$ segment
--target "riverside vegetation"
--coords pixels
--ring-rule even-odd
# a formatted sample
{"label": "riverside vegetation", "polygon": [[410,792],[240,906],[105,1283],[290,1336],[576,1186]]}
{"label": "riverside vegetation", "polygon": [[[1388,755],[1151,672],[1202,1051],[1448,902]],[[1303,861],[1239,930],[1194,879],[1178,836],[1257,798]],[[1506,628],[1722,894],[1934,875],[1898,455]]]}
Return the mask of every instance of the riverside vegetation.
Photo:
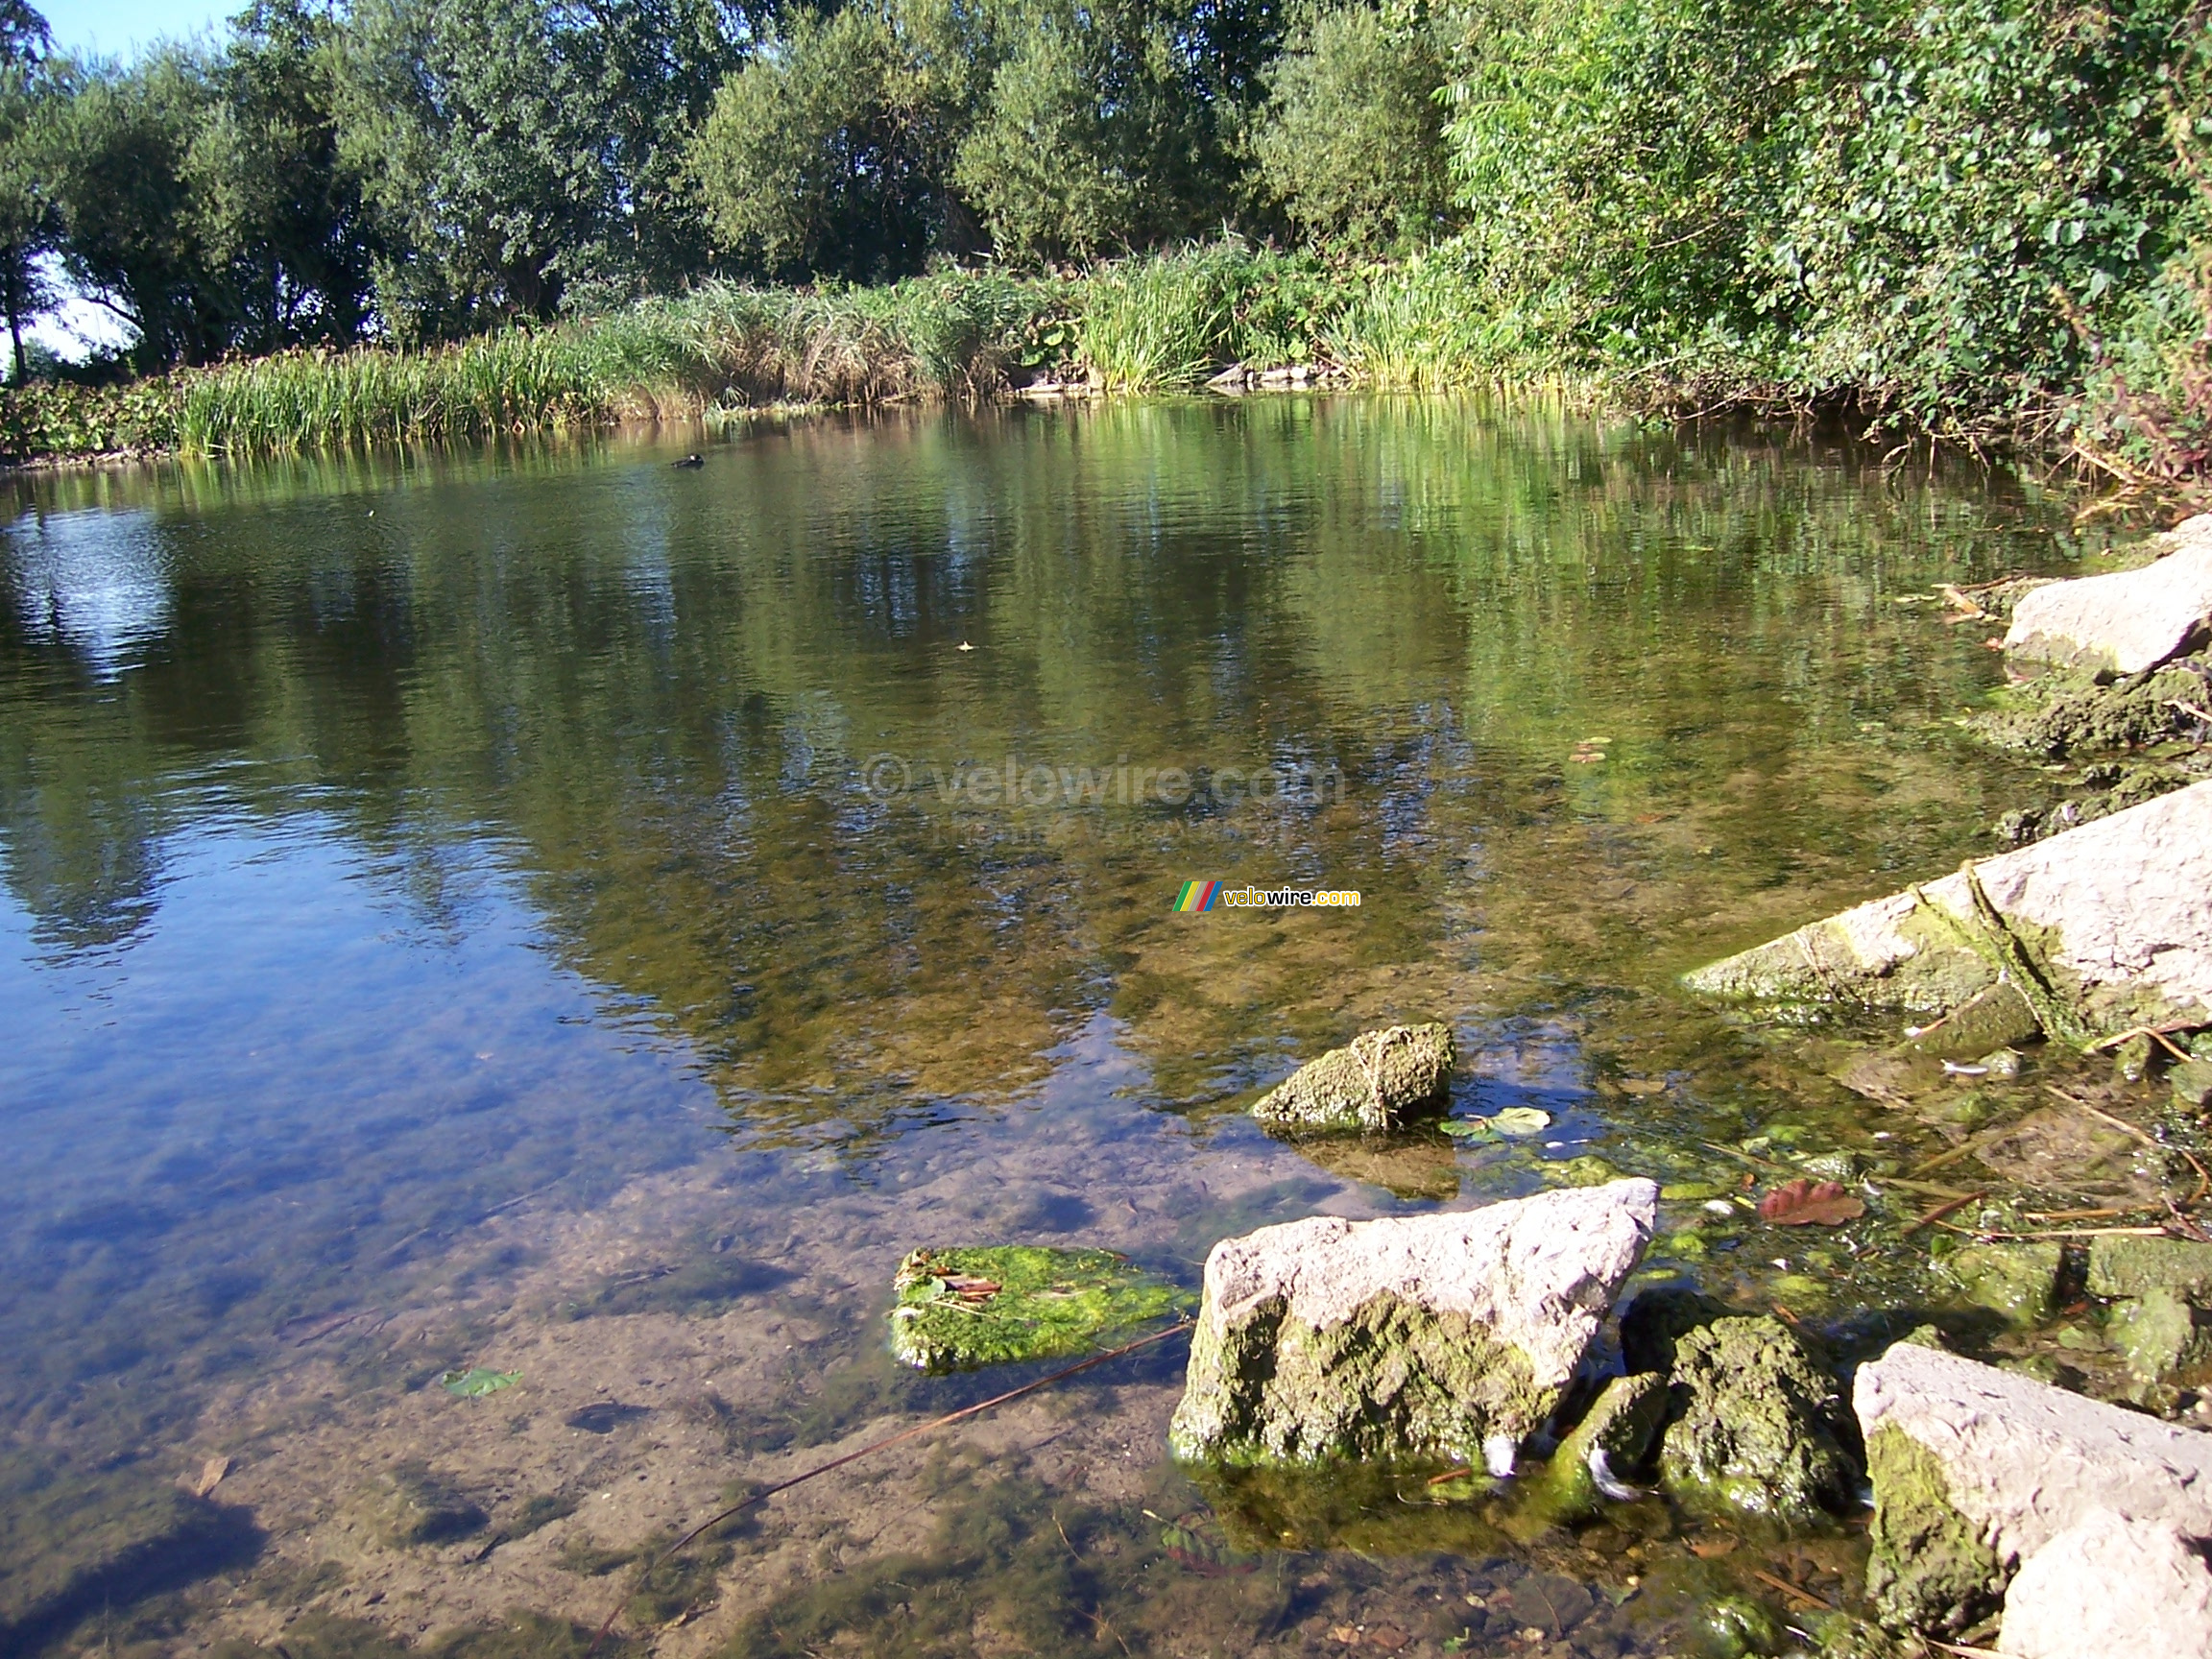
{"label": "riverside vegetation", "polygon": [[2178,0],[2070,7],[2049,0],[1874,0],[1815,12],[1765,0],[1704,8],[1673,0],[1388,0],[1388,4],[879,0],[841,7],[630,0],[579,9],[539,0],[361,0],[330,10],[254,0],[219,40],[158,48],[128,65],[53,56],[37,14],[16,0],[0,19],[0,299],[18,342],[58,269],[136,335],[104,386],[37,387],[19,349],[0,440],[16,456],[133,446],[255,450],[551,427],[769,399],[866,403],[920,394],[979,396],[1069,368],[1110,389],[1187,388],[1228,361],[1324,360],[1382,387],[1561,380],[1655,410],[1838,410],[1903,431],[2053,440],[2125,481],[2187,491],[2211,455],[2212,371],[2204,347],[2206,19]]}

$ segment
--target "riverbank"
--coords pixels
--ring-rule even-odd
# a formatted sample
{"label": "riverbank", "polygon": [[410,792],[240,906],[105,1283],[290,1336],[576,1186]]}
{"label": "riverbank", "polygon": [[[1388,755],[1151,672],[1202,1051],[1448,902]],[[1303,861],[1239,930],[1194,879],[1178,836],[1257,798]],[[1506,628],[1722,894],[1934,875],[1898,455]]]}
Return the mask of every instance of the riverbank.
{"label": "riverbank", "polygon": [[1561,384],[1561,366],[1485,321],[1464,275],[1441,258],[1349,267],[1229,243],[1107,265],[1080,277],[949,271],[877,287],[759,288],[719,282],[596,318],[503,330],[436,349],[294,351],[97,387],[60,382],[0,392],[0,457],[13,463],[160,454],[269,455],[570,431],[638,421],[733,419],[779,405],[860,408],[921,400],[985,402],[1041,387],[1086,395],[1191,392],[1235,366],[1256,390],[1346,383],[1385,390],[1444,391],[1503,382]]}

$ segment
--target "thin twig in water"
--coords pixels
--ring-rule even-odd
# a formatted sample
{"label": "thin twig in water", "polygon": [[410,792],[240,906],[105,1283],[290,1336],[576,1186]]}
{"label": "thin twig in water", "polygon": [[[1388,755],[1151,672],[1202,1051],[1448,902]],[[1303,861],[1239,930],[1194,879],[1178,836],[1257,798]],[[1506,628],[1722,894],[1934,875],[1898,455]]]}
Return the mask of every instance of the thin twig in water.
{"label": "thin twig in water", "polygon": [[1921,1228],[1936,1222],[1986,1196],[1986,1191],[1977,1191],[1948,1200],[1929,1210],[1904,1229],[1904,1235],[1909,1236]]}
{"label": "thin twig in water", "polygon": [[[895,1445],[983,1412],[1191,1329],[1195,1321],[1186,1318],[1167,1328],[1076,1363],[973,1406],[956,1410],[885,1437],[754,1494],[709,1518],[673,1542],[644,1566],[639,1581],[643,1582],[657,1568],[709,1531],[775,1496]],[[622,1613],[619,1604],[599,1627],[586,1652],[586,1659],[592,1659]]]}
{"label": "thin twig in water", "polygon": [[1751,1569],[1751,1575],[1771,1587],[1815,1606],[1835,1610],[1835,1603],[1820,1596],[1778,1576],[1759,1569]]}
{"label": "thin twig in water", "polygon": [[2154,1151],[2177,1151],[2199,1176],[2200,1186],[2188,1204],[2193,1207],[2212,1191],[2212,1173],[2186,1148],[2161,1142],[2142,1129],[2100,1109],[2085,1099],[2051,1085],[2046,1085],[2051,1094],[2131,1136]]}

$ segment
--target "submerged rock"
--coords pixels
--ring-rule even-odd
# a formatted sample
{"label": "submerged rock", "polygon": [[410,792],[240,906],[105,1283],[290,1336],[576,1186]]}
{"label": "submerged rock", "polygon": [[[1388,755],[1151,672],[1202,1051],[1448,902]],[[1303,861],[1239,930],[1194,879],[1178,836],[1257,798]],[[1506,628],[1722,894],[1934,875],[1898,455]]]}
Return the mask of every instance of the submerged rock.
{"label": "submerged rock", "polygon": [[449,1479],[418,1460],[397,1464],[375,1476],[363,1492],[366,1515],[377,1536],[388,1546],[398,1548],[443,1543],[479,1530],[490,1521],[487,1512]]}
{"label": "submerged rock", "polygon": [[2138,1297],[2162,1290],[2202,1305],[2212,1302],[2212,1244],[2165,1238],[2104,1236],[2091,1241],[2085,1286],[2091,1294],[2105,1298]]}
{"label": "submerged rock", "polygon": [[1960,1285],[1969,1302],[2023,1325],[2037,1323],[2050,1315],[2062,1259],[2061,1245],[2054,1240],[1971,1245],[1956,1250],[1942,1260],[1943,1271]]}
{"label": "submerged rock", "polygon": [[2007,1593],[1999,1644],[2002,1653],[2020,1659],[2110,1659],[2119,1654],[2159,1655],[2164,1659],[2212,1659],[2212,1568],[2208,1568],[2200,1543],[2170,1524],[2139,1521],[2100,1507],[2057,1534],[2024,1562]]}
{"label": "submerged rock", "polygon": [[2096,666],[2132,675],[2174,657],[2202,634],[2212,612],[2212,516],[2200,516],[2184,522],[2166,539],[2172,551],[2140,569],[2043,585],[2017,599],[2004,645],[2009,656],[2071,666]]}
{"label": "submerged rock", "polygon": [[2160,1289],[2116,1304],[2107,1321],[2108,1338],[2126,1357],[2130,1373],[2142,1382],[2162,1382],[2202,1364],[2212,1353],[2212,1342],[2198,1312],[2186,1299],[2169,1290]]}
{"label": "submerged rock", "polygon": [[1168,1432],[1177,1455],[1237,1463],[1299,1463],[1336,1458],[1413,1458],[1440,1455],[1509,1468],[1519,1443],[1549,1418],[1654,1228],[1658,1187],[1649,1180],[1624,1180],[1600,1188],[1560,1190],[1468,1212],[1357,1222],[1318,1216],[1218,1242],[1210,1255],[1185,1394]]}
{"label": "submerged rock", "polygon": [[1446,1105],[1454,1056],[1450,1028],[1439,1022],[1372,1030],[1303,1067],[1255,1104],[1251,1114],[1263,1124],[1279,1128],[1385,1131],[1423,1109],[1440,1110]]}
{"label": "submerged rock", "polygon": [[1629,1485],[1647,1459],[1668,1413],[1669,1394],[1665,1378],[1652,1372],[1610,1379],[1577,1425],[1562,1438],[1551,1461],[1539,1508],[1547,1522],[1565,1523],[1595,1511],[1602,1501],[1619,1501],[1635,1495]]}
{"label": "submerged rock", "polygon": [[1902,1342],[1858,1371],[1853,1400],[1866,1445],[1875,1503],[1868,1588],[1886,1622],[1951,1632],[1966,1628],[1991,1610],[2020,1563],[2099,1508],[2117,1509],[2143,1521],[2170,1523],[2190,1538],[2212,1537],[2212,1437],[1930,1348]]}
{"label": "submerged rock", "polygon": [[2206,781],[1886,899],[1874,901],[1685,975],[1685,984],[1705,995],[1789,1004],[1854,1003],[1868,1009],[1946,1014],[2003,985],[2026,1002],[2049,1036],[2076,1040],[2145,1024],[2204,1018],[2212,1009],[2212,781]]}
{"label": "submerged rock", "polygon": [[1810,1520],[1841,1503],[1849,1489],[1853,1464],[1835,1434],[1841,1398],[1834,1381],[1786,1325],[1771,1317],[1735,1315],[1712,1320],[1675,1340],[1669,1417],[1659,1459],[1662,1480],[1680,1499],[1794,1521]]}
{"label": "submerged rock", "polygon": [[898,1299],[889,1315],[893,1355],[907,1364],[936,1372],[1077,1354],[1107,1334],[1130,1329],[1186,1306],[1185,1293],[1111,1251],[1060,1249],[1035,1246],[993,1246],[913,1251],[902,1261],[893,1283]]}

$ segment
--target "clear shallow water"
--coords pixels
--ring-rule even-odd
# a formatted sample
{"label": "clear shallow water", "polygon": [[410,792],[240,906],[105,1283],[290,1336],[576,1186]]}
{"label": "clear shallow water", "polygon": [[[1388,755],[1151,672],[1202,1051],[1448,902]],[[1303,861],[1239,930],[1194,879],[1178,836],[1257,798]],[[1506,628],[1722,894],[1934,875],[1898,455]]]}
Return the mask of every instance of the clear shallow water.
{"label": "clear shallow water", "polygon": [[[1277,400],[802,425],[714,446],[698,472],[666,464],[701,442],[25,481],[0,550],[0,1621],[22,1650],[384,1652],[378,1642],[556,1652],[568,1638],[512,1610],[596,1625],[628,1586],[607,1561],[912,1412],[966,1404],[1003,1382],[899,1375],[880,1352],[888,1274],[913,1243],[1103,1242],[1191,1282],[1214,1238],[1318,1209],[1355,1215],[1527,1192],[1575,1156],[1675,1176],[1779,1114],[1863,1145],[1862,1108],[1673,993],[1677,971],[1973,853],[2034,777],[1958,742],[1946,722],[1997,677],[1980,637],[1895,602],[1933,584],[2064,562],[2064,511],[1988,476],[1885,473],[1866,453],[1431,402]],[[1583,1538],[1511,1539],[1485,1515],[1342,1491],[1292,1501],[1195,1490],[1161,1455],[1178,1364],[1164,1352],[773,1505],[651,1606],[655,1652],[1338,1651],[1371,1625],[1414,1650],[1525,1651],[1524,1627],[1593,1655],[1666,1647],[1705,1585],[1654,1504]],[[1460,1111],[1528,1101],[1554,1114],[1549,1145],[1288,1148],[1237,1116],[1252,1090],[1372,1022],[1448,1018],[1461,1034]],[[1359,888],[1358,911],[1167,913],[1190,878]],[[380,1480],[419,1466],[487,1524],[397,1546]],[[435,1377],[479,1361],[523,1374],[506,1394],[456,1402]],[[1720,1288],[1767,1269],[1722,1256],[1698,1269]],[[224,1455],[231,1471],[202,1500],[177,1487]]]}

